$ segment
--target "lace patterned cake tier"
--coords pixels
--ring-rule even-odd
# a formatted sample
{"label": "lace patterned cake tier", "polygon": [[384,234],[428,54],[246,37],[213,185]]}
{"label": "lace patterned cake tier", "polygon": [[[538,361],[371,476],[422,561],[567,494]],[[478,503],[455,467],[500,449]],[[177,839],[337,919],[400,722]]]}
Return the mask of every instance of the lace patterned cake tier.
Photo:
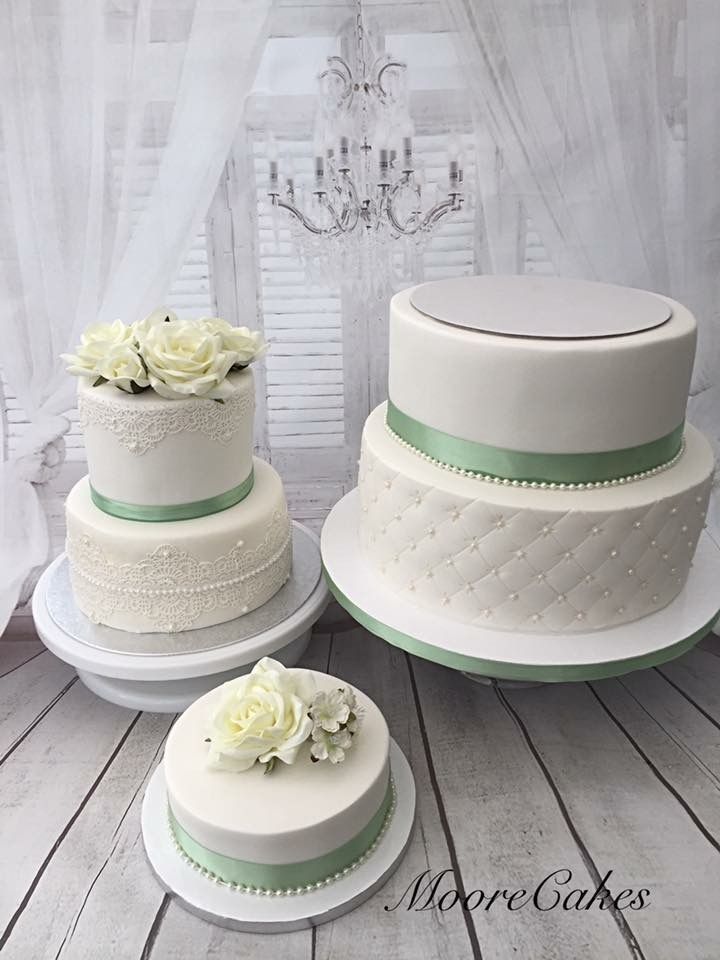
{"label": "lace patterned cake tier", "polygon": [[200,433],[221,444],[229,444],[245,419],[252,419],[254,408],[254,396],[253,392],[239,391],[221,403],[196,397],[174,401],[152,395],[139,400],[133,395],[125,395],[116,388],[113,392],[85,389],[80,392],[78,398],[79,423],[84,432],[91,424],[110,432],[128,452],[140,456],[154,448],[169,436],[181,433]]}

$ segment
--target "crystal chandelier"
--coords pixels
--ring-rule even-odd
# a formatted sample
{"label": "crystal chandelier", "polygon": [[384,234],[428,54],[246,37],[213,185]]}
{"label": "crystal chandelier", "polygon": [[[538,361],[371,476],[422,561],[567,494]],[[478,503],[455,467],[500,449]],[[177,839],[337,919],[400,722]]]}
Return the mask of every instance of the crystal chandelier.
{"label": "crystal chandelier", "polygon": [[364,24],[361,1],[357,1],[354,25],[354,48],[347,57],[331,56],[318,78],[320,93],[314,144],[313,178],[309,188],[301,188],[290,168],[285,171],[285,185],[281,186],[277,152],[271,136],[269,146],[269,196],[277,229],[278,210],[290,213],[291,235],[311,284],[326,285],[329,278],[360,295],[383,297],[395,286],[422,278],[422,250],[440,221],[463,207],[463,157],[458,138],[450,138],[446,198],[427,200],[423,193],[437,194],[425,185],[422,164],[416,161],[406,85],[406,64],[385,53],[375,54]]}

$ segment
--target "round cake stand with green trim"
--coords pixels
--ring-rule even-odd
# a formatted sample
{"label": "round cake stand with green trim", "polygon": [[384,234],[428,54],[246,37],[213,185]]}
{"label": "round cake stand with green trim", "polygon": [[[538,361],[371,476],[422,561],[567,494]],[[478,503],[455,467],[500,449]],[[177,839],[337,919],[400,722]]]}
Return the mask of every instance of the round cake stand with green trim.
{"label": "round cake stand with green trim", "polygon": [[178,713],[210,689],[247,671],[263,656],[272,656],[291,667],[305,653],[312,627],[327,605],[329,594],[322,573],[318,536],[296,521],[293,525],[293,565],[290,579],[269,601],[246,615],[221,624],[175,633],[154,633],[136,634],[92,623],[75,605],[69,574],[68,558],[62,554],[44,571],[34,591],[32,605],[34,621],[40,638],[54,654],[74,667],[85,686],[104,699],[129,709]]}
{"label": "round cake stand with green trim", "polygon": [[711,630],[720,610],[720,549],[706,534],[702,535],[686,585],[678,597],[668,606],[638,621],[600,631],[562,635],[546,635],[495,630],[456,622],[408,602],[394,593],[384,580],[364,562],[359,540],[359,495],[354,489],[334,507],[325,523],[321,537],[322,559],[330,591],[344,608],[369,631],[408,652],[469,674],[482,682],[513,682],[533,685],[544,682],[582,681],[618,676],[666,662],[689,650]]}
{"label": "round cake stand with green trim", "polygon": [[380,889],[399,865],[410,841],[415,814],[416,796],[414,779],[408,762],[395,741],[390,739],[390,762],[395,792],[395,806],[377,845],[344,875],[325,884],[301,893],[249,893],[207,876],[181,856],[172,838],[169,825],[166,789],[162,765],[157,768],[149,783],[143,800],[141,822],[144,845],[150,865],[162,887],[174,896],[182,907],[210,922],[246,932],[277,933],[310,928],[334,919],[354,909]]}

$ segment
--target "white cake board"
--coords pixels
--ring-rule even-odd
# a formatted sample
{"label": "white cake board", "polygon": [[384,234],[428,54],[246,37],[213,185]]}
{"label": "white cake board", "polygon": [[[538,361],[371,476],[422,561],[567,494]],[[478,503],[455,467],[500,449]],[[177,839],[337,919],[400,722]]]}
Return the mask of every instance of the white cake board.
{"label": "white cake board", "polygon": [[146,854],[155,875],[165,890],[174,895],[182,907],[208,921],[245,932],[276,933],[310,928],[334,919],[352,910],[379,890],[399,865],[410,840],[415,812],[415,784],[410,766],[397,744],[390,739],[390,762],[396,793],[396,807],[386,832],[370,857],[356,869],[340,879],[320,889],[297,895],[263,895],[242,893],[227,885],[208,879],[179,855],[169,831],[166,789],[162,765],[157,768],[148,785],[143,801],[141,822]]}
{"label": "white cake board", "polygon": [[660,664],[681,655],[709,632],[720,611],[720,549],[706,534],[702,535],[688,580],[680,595],[667,607],[633,623],[594,632],[550,635],[495,630],[459,623],[412,604],[397,596],[382,578],[364,562],[359,539],[360,508],[358,490],[352,490],[333,508],[325,523],[321,537],[322,558],[331,592],[356,620],[373,633],[411,653],[470,674],[498,680],[533,682],[553,682],[601,679]]}
{"label": "white cake board", "polygon": [[[154,712],[181,712],[196,699],[214,687],[249,670],[263,656],[272,656],[289,666],[295,664],[304,652],[309,641],[312,626],[325,609],[329,598],[327,586],[321,576],[308,598],[281,622],[253,636],[212,648],[154,655],[119,652],[82,642],[61,628],[49,613],[47,603],[48,589],[65,557],[61,554],[43,573],[34,591],[32,609],[36,628],[43,643],[57,656],[74,667],[83,683],[100,697],[123,707]],[[303,525],[293,523],[293,539],[302,538],[305,550],[319,551],[319,539]],[[184,642],[183,634],[178,634],[179,642]],[[149,641],[158,635],[146,635]]]}

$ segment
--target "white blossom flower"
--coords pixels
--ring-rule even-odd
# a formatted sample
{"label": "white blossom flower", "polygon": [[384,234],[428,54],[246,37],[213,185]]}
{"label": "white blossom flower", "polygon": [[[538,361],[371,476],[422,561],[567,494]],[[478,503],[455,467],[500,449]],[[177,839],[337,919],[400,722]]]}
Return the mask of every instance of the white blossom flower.
{"label": "white blossom flower", "polygon": [[331,733],[317,724],[312,732],[311,756],[317,761],[329,760],[333,765],[342,762],[345,758],[345,752],[352,746],[352,735],[346,728],[340,729],[336,733]]}
{"label": "white blossom flower", "polygon": [[314,692],[314,683],[310,672],[298,669],[288,670],[281,663],[266,657],[259,661],[249,674],[239,677],[223,685],[218,703],[211,717],[208,731],[209,743],[208,764],[213,767],[238,772],[248,770],[256,761],[273,764],[278,760],[291,765],[296,759],[301,746],[310,737],[313,724],[308,714],[309,705]]}
{"label": "white blossom flower", "polygon": [[104,357],[98,362],[97,371],[100,376],[110,383],[123,390],[130,393],[136,392],[149,386],[149,381],[146,369],[135,345],[130,343],[125,343],[111,346]]}
{"label": "white blossom flower", "polygon": [[237,360],[237,354],[223,349],[221,336],[210,332],[201,323],[176,319],[166,323],[157,323],[150,328],[141,343],[141,352],[148,369],[150,384],[157,393],[170,400],[195,395],[215,399],[222,399],[231,393],[231,387],[226,381],[227,375]]}
{"label": "white blossom flower", "polygon": [[94,378],[102,375],[99,368],[112,349],[122,345],[132,345],[134,338],[131,328],[127,326],[118,319],[111,323],[98,323],[88,326],[81,336],[81,342],[76,348],[76,354],[62,354],[61,358],[68,363],[67,371],[73,375]]}
{"label": "white blossom flower", "polygon": [[348,721],[351,709],[347,696],[347,690],[340,688],[328,692],[320,691],[316,694],[311,705],[311,715],[315,724],[328,732],[335,732]]}
{"label": "white blossom flower", "polygon": [[258,331],[251,331],[247,326],[237,327],[233,326],[222,318],[200,318],[197,322],[202,325],[208,332],[219,335],[222,339],[222,346],[224,350],[235,353],[237,357],[236,366],[245,366],[264,353],[267,347],[262,334]]}
{"label": "white blossom flower", "polygon": [[141,320],[134,322],[131,328],[135,339],[142,343],[142,341],[147,334],[156,324],[168,321],[169,322],[177,320],[177,316],[173,311],[166,308],[157,308]]}

